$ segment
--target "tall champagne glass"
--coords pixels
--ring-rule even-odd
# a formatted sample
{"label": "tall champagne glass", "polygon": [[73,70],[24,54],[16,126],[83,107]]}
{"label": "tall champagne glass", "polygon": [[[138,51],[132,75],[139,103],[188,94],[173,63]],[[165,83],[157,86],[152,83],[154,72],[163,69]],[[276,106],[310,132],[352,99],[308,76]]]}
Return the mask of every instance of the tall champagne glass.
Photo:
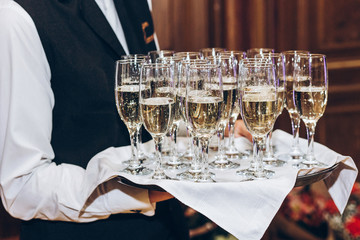
{"label": "tall champagne glass", "polygon": [[140,89],[139,80],[140,74],[140,67],[143,61],[138,61],[134,59],[128,59],[124,60],[120,60],[116,62],[115,88],[115,92],[116,104],[118,112],[122,120],[126,125],[130,135],[131,148],[132,156],[129,162],[128,167],[123,170],[124,172],[136,175],[148,175],[153,171],[149,169],[144,167],[143,167],[138,157],[137,144],[137,133],[141,127],[142,123],[140,115],[139,102],[139,91],[147,91],[144,89]]}
{"label": "tall champagne glass", "polygon": [[294,99],[297,110],[306,127],[308,142],[308,147],[306,157],[301,163],[307,167],[318,166],[326,166],[317,160],[314,154],[314,140],[315,130],[317,122],[324,113],[327,104],[328,92],[328,76],[326,60],[326,56],[321,54],[312,54],[304,55],[300,54],[295,70],[294,79]]}
{"label": "tall champagne glass", "polygon": [[223,110],[223,88],[221,76],[221,70],[219,66],[214,64],[196,64],[188,66],[187,70],[188,79],[187,81],[186,104],[186,111],[187,123],[190,125],[194,135],[199,139],[199,143],[201,147],[201,153],[200,157],[202,165],[202,170],[197,180],[201,182],[210,182],[214,181],[208,169],[208,147],[210,138],[213,136],[221,119],[221,115]]}
{"label": "tall champagne glass", "polygon": [[174,80],[176,95],[175,112],[174,116],[173,123],[169,131],[171,140],[170,147],[170,153],[164,166],[166,168],[176,170],[174,169],[180,170],[188,167],[188,164],[182,160],[182,154],[178,152],[177,141],[177,134],[180,123],[182,119],[181,114],[182,103],[182,99],[179,86],[180,82],[179,78],[180,71],[179,73],[180,62],[183,58],[181,56],[177,56],[173,55],[175,56],[159,58],[156,60],[158,63],[169,64],[173,70]]}
{"label": "tall champagne glass", "polygon": [[190,65],[199,64],[207,64],[209,60],[199,59],[191,59],[189,60],[182,60],[179,65],[179,79],[177,96],[180,101],[180,105],[179,103],[181,117],[184,122],[186,126],[188,137],[188,141],[187,148],[183,156],[183,159],[187,159],[191,161],[189,169],[177,175],[177,178],[183,180],[198,181],[201,171],[201,160],[199,156],[199,144],[198,137],[193,133],[192,126],[188,122],[186,115],[187,86],[188,78],[187,72]]}
{"label": "tall champagne glass", "polygon": [[294,67],[298,58],[297,59],[297,55],[302,54],[309,54],[309,51],[297,50],[293,50],[289,51],[282,52],[284,58],[285,69],[286,85],[286,96],[285,107],[289,114],[291,121],[293,140],[290,152],[288,153],[279,155],[279,159],[290,160],[297,162],[301,161],[304,155],[299,146],[299,138],[300,120],[301,122],[300,116],[294,104],[293,95],[293,89],[294,83],[293,79],[294,73]]}
{"label": "tall champagne glass", "polygon": [[220,120],[217,128],[218,142],[218,150],[215,156],[215,160],[209,164],[213,169],[228,169],[235,168],[239,167],[239,164],[232,162],[225,153],[224,141],[225,129],[228,124],[231,115],[235,107],[236,100],[238,91],[238,80],[237,73],[238,75],[236,64],[238,63],[232,55],[227,55],[223,54],[216,57],[207,57],[211,62],[220,66],[222,77],[223,86],[224,106]]}
{"label": "tall champagne glass", "polygon": [[[235,140],[234,134],[235,136],[235,123],[238,118],[240,114],[240,100],[239,91],[236,91],[235,101],[234,106],[231,112],[228,125],[229,133],[229,140],[228,145],[225,149],[225,152],[228,157],[232,160],[233,160],[241,159],[249,157],[247,153],[242,153],[236,148],[234,138]],[[245,58],[246,58],[246,52],[242,51],[238,51],[230,50],[231,51],[222,52],[218,53],[218,56],[225,58],[232,56],[234,59],[235,71],[238,79],[239,68],[239,62]],[[239,85],[238,80],[237,78],[237,85],[238,83]],[[236,87],[239,88],[239,86]]]}
{"label": "tall champagne glass", "polygon": [[[258,63],[241,64],[240,77],[241,114],[246,127],[253,137],[253,157],[255,160],[255,168],[252,172],[253,176],[258,179],[270,178],[275,172],[264,169],[263,162],[263,154],[265,149],[266,137],[273,127],[276,119],[277,111],[277,83],[274,65],[270,63],[264,63],[260,62]],[[242,170],[237,173],[243,174],[244,170]]]}
{"label": "tall champagne glass", "polygon": [[[278,82],[277,95],[277,106],[276,119],[282,112],[284,107],[285,101],[285,90],[286,86],[285,75],[285,67],[282,53],[264,53],[257,55],[257,57],[269,59],[269,61],[274,65],[276,74],[276,78]],[[272,129],[267,136],[266,146],[266,150],[264,154],[264,162],[273,166],[282,166],[285,162],[282,160],[278,160],[274,153],[272,141]]]}
{"label": "tall champagne glass", "polygon": [[167,177],[162,166],[161,145],[164,137],[172,126],[175,113],[176,92],[172,69],[171,65],[155,63],[156,64],[143,64],[141,69],[140,86],[145,89],[149,89],[149,91],[141,91],[139,99],[141,116],[142,117],[144,126],[148,132],[152,135],[155,143],[157,166],[153,178],[156,179],[166,179]]}
{"label": "tall champagne glass", "polygon": [[[138,158],[141,163],[148,163],[150,162],[148,161],[153,159],[153,157],[151,153],[145,153],[145,152],[142,148],[142,131],[143,127],[142,125],[138,128],[137,133],[137,140],[136,144],[137,148],[137,152]],[[150,63],[151,61],[150,57],[146,54],[129,54],[127,55],[123,55],[122,54],[121,59],[131,59],[136,62],[139,62]],[[141,70],[137,71],[138,77],[140,77],[140,71]]]}

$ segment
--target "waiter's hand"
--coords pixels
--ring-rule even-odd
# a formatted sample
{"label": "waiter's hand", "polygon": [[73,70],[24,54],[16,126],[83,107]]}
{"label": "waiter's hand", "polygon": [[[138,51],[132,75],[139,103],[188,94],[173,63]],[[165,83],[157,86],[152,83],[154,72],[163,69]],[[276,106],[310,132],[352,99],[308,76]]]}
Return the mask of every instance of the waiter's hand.
{"label": "waiter's hand", "polygon": [[243,120],[240,119],[235,122],[235,137],[239,137],[241,136],[245,137],[250,141],[252,142],[252,136],[248,130],[247,130],[243,121]]}
{"label": "waiter's hand", "polygon": [[153,190],[149,190],[149,199],[151,203],[154,203],[164,201],[169,199],[174,198],[170,193],[158,191]]}

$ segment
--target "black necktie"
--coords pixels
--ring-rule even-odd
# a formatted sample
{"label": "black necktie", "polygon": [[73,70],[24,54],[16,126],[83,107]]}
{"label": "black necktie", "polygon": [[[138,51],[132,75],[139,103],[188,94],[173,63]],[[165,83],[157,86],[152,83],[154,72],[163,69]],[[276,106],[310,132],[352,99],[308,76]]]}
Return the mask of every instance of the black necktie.
{"label": "black necktie", "polygon": [[114,0],[114,3],[121,23],[129,50],[130,53],[134,54],[138,54],[142,53],[145,54],[146,52],[145,44],[143,40],[143,36],[142,32],[141,25],[137,16],[138,15],[132,7],[126,1],[120,0]]}

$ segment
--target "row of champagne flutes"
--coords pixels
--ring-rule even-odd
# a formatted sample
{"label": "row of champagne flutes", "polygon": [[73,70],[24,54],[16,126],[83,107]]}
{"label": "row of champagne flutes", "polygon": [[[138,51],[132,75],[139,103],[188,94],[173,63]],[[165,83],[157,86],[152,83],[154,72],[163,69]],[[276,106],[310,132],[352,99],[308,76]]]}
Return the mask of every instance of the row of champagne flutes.
{"label": "row of champagne flutes", "polygon": [[[148,56],[135,55],[127,56],[117,62],[116,79],[116,100],[119,113],[129,130],[133,155],[125,172],[144,175],[152,174],[152,170],[143,166],[139,158],[139,151],[135,149],[140,128],[142,123],[153,137],[156,148],[157,167],[152,177],[158,179],[168,178],[164,172],[162,163],[161,146],[162,141],[169,130],[171,138],[175,141],[177,129],[181,120],[185,122],[191,137],[190,144],[193,148],[190,166],[182,160],[173,144],[171,157],[167,164],[172,168],[177,169],[181,168],[188,169],[179,174],[176,178],[197,181],[214,181],[213,174],[209,172],[208,157],[209,140],[216,131],[220,139],[219,150],[210,166],[215,169],[236,168],[240,165],[230,160],[232,156],[240,157],[234,145],[230,144],[229,154],[224,154],[223,146],[224,130],[226,126],[230,125],[230,143],[233,143],[233,135],[234,123],[240,111],[247,128],[253,135],[253,159],[250,168],[236,171],[246,179],[271,177],[275,172],[263,168],[264,149],[268,149],[265,159],[267,163],[279,166],[282,161],[273,155],[270,147],[265,148],[266,137],[272,130],[275,120],[280,115],[285,101],[289,112],[289,103],[290,85],[299,85],[300,93],[296,95],[292,89],[292,94],[301,98],[292,98],[297,110],[304,121],[309,130],[309,149],[313,144],[313,134],[316,123],[325,108],[327,96],[327,85],[325,56],[291,51],[281,54],[273,53],[273,49],[252,49],[248,51],[249,59],[244,52],[226,51],[222,49],[203,49],[200,53],[194,52],[175,53],[170,51],[161,51],[149,52]],[[325,83],[319,87],[312,87],[313,78],[305,71],[316,66],[321,70],[318,63],[312,64],[315,58],[322,59],[322,69],[325,73]],[[320,88],[324,97],[321,110],[318,106],[317,92]],[[315,165],[320,164],[313,158],[307,158],[299,163]],[[291,160],[302,158],[294,155],[288,154]],[[289,54],[293,56],[289,62],[286,61]],[[313,157],[313,150],[309,150],[308,155]],[[293,150],[299,151],[293,143]],[[292,70],[288,70],[288,65],[292,65]],[[324,76],[315,76],[323,80]],[[296,143],[298,135],[294,134]]]}

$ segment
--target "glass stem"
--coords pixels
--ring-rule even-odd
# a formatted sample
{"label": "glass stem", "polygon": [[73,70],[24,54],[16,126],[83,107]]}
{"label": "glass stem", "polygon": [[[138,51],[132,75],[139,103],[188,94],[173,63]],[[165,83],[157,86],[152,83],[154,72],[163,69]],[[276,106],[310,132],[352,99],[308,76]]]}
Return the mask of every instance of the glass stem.
{"label": "glass stem", "polygon": [[265,153],[266,157],[273,157],[274,153],[272,142],[272,130],[271,130],[268,135],[266,141],[266,151]]}
{"label": "glass stem", "polygon": [[235,145],[234,141],[235,127],[235,123],[233,121],[229,121],[229,146],[233,146]]}
{"label": "glass stem", "polygon": [[316,123],[310,123],[306,125],[307,135],[308,143],[307,156],[307,160],[310,161],[315,161],[314,148],[314,137],[315,133]]}
{"label": "glass stem", "polygon": [[194,136],[191,137],[192,142],[193,156],[192,160],[191,167],[193,170],[199,170],[201,168],[201,164],[200,160],[201,160],[199,156],[199,141],[198,137]]}
{"label": "glass stem", "polygon": [[299,136],[300,122],[300,118],[298,117],[291,117],[292,130],[293,138],[292,148],[295,149],[297,149],[299,145]]}
{"label": "glass stem", "polygon": [[137,145],[137,149],[138,157],[141,151],[140,148],[142,142],[142,138],[141,134],[142,136],[142,130],[141,132],[142,124],[141,126],[137,128],[137,133],[136,131],[137,137],[136,143]]}
{"label": "glass stem", "polygon": [[221,123],[220,122],[217,133],[218,137],[218,153],[217,153],[215,162],[220,164],[225,163],[226,157],[224,149],[224,143],[225,127],[227,126]]}
{"label": "glass stem", "polygon": [[208,156],[208,152],[209,138],[204,137],[199,139],[201,147],[201,156],[202,172],[204,176],[208,176],[209,174],[209,169]]}
{"label": "glass stem", "polygon": [[177,145],[177,136],[178,124],[173,124],[173,125],[170,132],[171,142],[171,161],[177,161],[178,150]]}
{"label": "glass stem", "polygon": [[187,134],[188,142],[187,150],[191,150],[189,151],[192,152],[194,154],[193,139],[192,134],[188,127],[186,129]]}
{"label": "glass stem", "polygon": [[225,130],[225,126],[222,124],[220,124],[219,131],[220,132],[219,136],[220,134],[219,138],[220,142],[219,147],[218,153],[219,152],[221,156],[225,155],[224,150],[224,142]]}
{"label": "glass stem", "polygon": [[132,157],[130,161],[129,166],[131,168],[138,168],[140,164],[139,163],[138,159],[137,144],[137,131],[129,131],[130,133],[130,139],[131,147]]}
{"label": "glass stem", "polygon": [[256,177],[263,177],[265,176],[263,164],[263,154],[265,150],[266,144],[266,138],[264,137],[253,137],[253,157],[255,160],[256,161],[255,166],[255,173],[254,173]]}
{"label": "glass stem", "polygon": [[157,164],[156,168],[156,172],[162,172],[162,153],[161,155],[162,145],[163,137],[155,136],[157,137],[153,137],[155,145],[156,154]]}

